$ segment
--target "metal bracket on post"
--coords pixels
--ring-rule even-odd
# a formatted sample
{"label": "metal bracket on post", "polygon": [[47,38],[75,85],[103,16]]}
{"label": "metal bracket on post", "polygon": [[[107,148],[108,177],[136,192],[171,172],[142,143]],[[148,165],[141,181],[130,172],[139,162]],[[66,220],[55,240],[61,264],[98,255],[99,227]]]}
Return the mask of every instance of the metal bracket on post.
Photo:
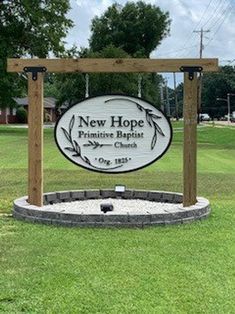
{"label": "metal bracket on post", "polygon": [[24,67],[24,69],[23,69],[25,73],[31,72],[32,74],[32,80],[35,81],[37,80],[38,76],[37,74],[40,72],[41,73],[43,73],[47,71],[47,68],[43,66],[39,67],[41,66],[37,67]]}
{"label": "metal bracket on post", "polygon": [[202,72],[203,68],[204,67],[198,66],[181,66],[180,69],[181,72],[188,72],[189,76],[189,80],[191,80],[191,82],[194,78],[194,73],[198,72]]}

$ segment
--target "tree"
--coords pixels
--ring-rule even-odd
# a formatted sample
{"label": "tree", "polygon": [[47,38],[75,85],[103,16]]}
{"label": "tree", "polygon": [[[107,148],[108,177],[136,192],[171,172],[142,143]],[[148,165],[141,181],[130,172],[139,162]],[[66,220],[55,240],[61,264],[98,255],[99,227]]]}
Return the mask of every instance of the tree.
{"label": "tree", "polygon": [[[227,93],[235,93],[235,68],[231,66],[225,66],[220,68],[220,71],[216,73],[205,73],[203,77],[202,101],[202,112],[207,113],[213,118],[224,116],[228,112],[227,105],[226,101],[217,101],[216,98],[222,98],[227,99]],[[235,111],[235,99],[231,97],[231,111]]]}
{"label": "tree", "polygon": [[0,105],[2,107],[13,104],[13,96],[19,96],[22,91],[22,86],[26,83],[23,81],[19,82],[17,74],[8,74],[6,71],[6,60],[10,57],[20,57],[24,56],[39,57],[46,57],[50,52],[58,55],[64,51],[64,44],[62,40],[66,35],[69,28],[73,25],[71,20],[65,16],[70,8],[69,4],[69,0],[4,0],[0,2],[0,90]]}
{"label": "tree", "polygon": [[[215,73],[204,73],[203,77],[202,100],[202,104],[201,113],[207,113],[213,118],[218,118],[226,115],[228,111],[228,107],[226,101],[215,100],[219,98],[227,99],[227,93],[235,93],[235,68],[231,66],[225,66],[220,68],[220,71]],[[176,90],[178,98],[178,104],[179,116],[183,116],[183,93],[184,85],[185,84],[181,83],[177,86]],[[168,88],[169,94],[169,98],[172,99],[171,106],[171,111],[174,117],[175,106],[174,97],[174,90]],[[231,97],[231,112],[235,110],[235,97]]]}
{"label": "tree", "polygon": [[[126,73],[91,73],[89,76],[89,95],[94,96],[102,94],[127,94],[137,96],[138,92],[138,74]],[[46,87],[45,94],[49,95],[49,93],[55,91],[53,96],[57,97],[59,106],[65,103],[69,106],[85,98],[85,74],[74,73],[72,74],[61,74],[53,75],[53,83],[51,88],[47,82]],[[158,88],[160,77],[156,74],[142,74],[142,97],[152,102],[157,106],[159,105],[159,93]],[[130,57],[127,53],[120,48],[117,48],[111,45],[98,52],[92,52],[87,49],[81,51],[79,56],[83,58],[126,58]],[[67,53],[71,55],[71,51]],[[75,55],[78,56],[78,51]]]}
{"label": "tree", "polygon": [[[181,83],[177,85],[176,90],[178,102],[178,117],[182,117],[183,115],[183,91],[184,85],[185,84]],[[175,94],[175,93],[174,89],[170,89],[169,93],[169,97],[172,99],[171,104],[171,108],[172,116],[176,118],[177,114],[176,113]]]}
{"label": "tree", "polygon": [[24,109],[24,107],[21,107],[17,108],[16,112],[16,116],[19,123],[27,123],[27,111],[28,110]]}
{"label": "tree", "polygon": [[168,12],[162,12],[159,7],[140,1],[136,3],[129,2],[123,7],[116,3],[109,7],[105,13],[100,17],[95,17],[92,21],[91,29],[90,48],[95,52],[103,50],[106,47],[111,44],[122,49],[132,57],[149,57],[151,52],[154,50],[169,33],[170,20]]}
{"label": "tree", "polygon": [[[118,4],[111,5],[101,17],[96,17],[92,22],[92,34],[90,40],[90,47],[79,51],[67,51],[65,57],[69,57],[73,56],[83,58],[119,58],[142,57],[148,57],[151,52],[161,41],[168,33],[170,22],[168,13],[163,13],[158,7],[146,4],[141,1],[137,3],[127,3],[123,8]],[[138,74],[122,73],[108,73],[110,74],[100,73],[89,75],[89,95],[93,96],[101,94],[119,93],[137,96],[138,92]],[[85,95],[85,74],[73,73],[75,74],[62,74],[54,75],[52,87],[46,83],[46,93],[52,93],[58,100],[58,105],[65,103],[69,106],[83,99]],[[158,106],[160,105],[159,92],[159,83],[161,79],[159,75],[153,73],[151,74],[142,74],[142,97]]]}

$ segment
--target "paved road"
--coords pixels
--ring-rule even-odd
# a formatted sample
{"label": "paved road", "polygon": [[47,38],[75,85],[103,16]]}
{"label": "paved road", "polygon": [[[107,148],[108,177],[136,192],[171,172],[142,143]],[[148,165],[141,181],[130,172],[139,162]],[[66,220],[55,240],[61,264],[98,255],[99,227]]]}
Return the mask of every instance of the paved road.
{"label": "paved road", "polygon": [[[12,124],[7,124],[7,126],[14,128],[28,128],[28,125],[26,124],[19,124],[21,125],[17,124],[18,125]],[[54,128],[54,124],[44,124],[44,128]]]}
{"label": "paved road", "polygon": [[[223,126],[228,126],[235,127],[235,123],[230,122],[229,124],[228,121],[214,121],[214,125]],[[210,122],[207,122],[204,124],[213,125],[213,123],[211,120]]]}

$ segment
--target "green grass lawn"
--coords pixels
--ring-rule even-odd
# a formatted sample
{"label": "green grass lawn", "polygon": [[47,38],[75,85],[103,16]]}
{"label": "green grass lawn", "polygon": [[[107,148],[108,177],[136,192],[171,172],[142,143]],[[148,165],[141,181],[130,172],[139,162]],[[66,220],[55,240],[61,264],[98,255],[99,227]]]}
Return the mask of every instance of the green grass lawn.
{"label": "green grass lawn", "polygon": [[[0,219],[0,313],[161,313],[235,313],[235,230],[234,226],[235,208],[235,128],[204,127],[198,130],[198,195],[205,196],[211,201],[212,214],[208,220],[185,225],[141,229],[109,229],[67,228],[24,223],[2,215]],[[111,188],[117,183],[125,184],[129,188],[154,189],[182,192],[182,141],[183,133],[178,129],[180,125],[175,123],[176,132],[169,152],[158,162],[142,170],[124,175],[108,175],[89,172],[73,165],[59,153],[54,143],[52,130],[45,130],[45,191],[91,188]],[[27,194],[27,130],[0,126],[0,212],[8,215],[11,211],[13,199]]]}

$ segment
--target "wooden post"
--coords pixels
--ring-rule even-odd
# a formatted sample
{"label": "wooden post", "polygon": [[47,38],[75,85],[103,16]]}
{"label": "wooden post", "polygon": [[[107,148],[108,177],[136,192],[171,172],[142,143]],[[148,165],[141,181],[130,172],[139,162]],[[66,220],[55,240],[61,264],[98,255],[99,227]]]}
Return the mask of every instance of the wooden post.
{"label": "wooden post", "polygon": [[183,171],[183,206],[185,207],[196,204],[197,186],[196,161],[197,149],[197,85],[197,77],[195,72],[193,81],[189,79],[189,74],[186,72],[184,75],[184,107],[183,111],[184,121],[184,155],[183,162],[184,160]]}
{"label": "wooden post", "polygon": [[32,80],[32,73],[28,73],[28,99],[29,103],[28,108],[28,202],[33,205],[39,206],[43,206],[43,112],[44,108],[43,103],[43,73],[37,73],[37,80]]}
{"label": "wooden post", "polygon": [[[81,58],[77,59],[7,59],[7,68],[8,72],[24,72],[25,68],[36,67],[43,67],[49,72],[71,73],[69,72],[90,73],[144,73],[149,72],[153,73],[158,72],[181,72],[182,65],[187,65],[187,68],[192,67],[203,68],[203,72],[214,72],[219,70],[218,63],[218,59],[120,59],[90,59]],[[43,150],[42,146],[43,142],[43,74],[38,72],[38,78],[35,82],[29,73],[29,166],[29,187],[28,196],[30,204],[42,206],[43,202],[42,196],[43,194],[43,171],[42,166]],[[184,80],[184,195],[183,206],[189,206],[196,203],[196,135],[197,101],[197,80],[195,75],[194,80],[190,80],[186,72]]]}

